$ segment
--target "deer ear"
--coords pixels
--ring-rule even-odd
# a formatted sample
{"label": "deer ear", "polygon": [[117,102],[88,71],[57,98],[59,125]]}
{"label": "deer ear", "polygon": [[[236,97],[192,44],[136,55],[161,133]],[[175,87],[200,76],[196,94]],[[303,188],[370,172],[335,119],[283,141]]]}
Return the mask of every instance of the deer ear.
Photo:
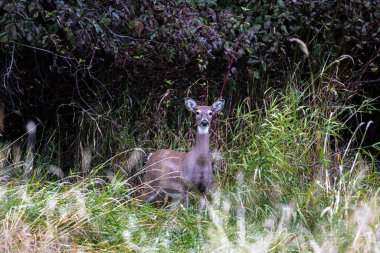
{"label": "deer ear", "polygon": [[192,112],[194,112],[196,107],[197,107],[197,104],[193,99],[189,98],[185,98],[185,105],[188,110]]}
{"label": "deer ear", "polygon": [[220,99],[216,101],[212,104],[212,110],[217,113],[218,112],[220,112],[224,107],[225,101],[224,99]]}

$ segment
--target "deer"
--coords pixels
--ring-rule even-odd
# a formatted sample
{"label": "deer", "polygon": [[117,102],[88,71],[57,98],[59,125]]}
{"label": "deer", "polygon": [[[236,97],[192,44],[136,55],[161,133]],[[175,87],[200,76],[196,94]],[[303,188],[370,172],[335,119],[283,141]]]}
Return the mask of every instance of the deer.
{"label": "deer", "polygon": [[197,130],[195,144],[189,152],[182,152],[169,149],[162,149],[155,152],[149,156],[145,166],[145,178],[143,182],[143,192],[141,196],[145,203],[149,203],[158,198],[170,199],[172,207],[178,206],[182,201],[187,209],[189,205],[189,191],[197,192],[200,197],[199,208],[203,210],[207,195],[210,191],[213,183],[212,164],[210,156],[210,127],[213,116],[220,112],[223,108],[225,103],[224,99],[219,99],[210,106],[199,106],[192,98],[185,98],[185,107],[191,112],[195,113]]}

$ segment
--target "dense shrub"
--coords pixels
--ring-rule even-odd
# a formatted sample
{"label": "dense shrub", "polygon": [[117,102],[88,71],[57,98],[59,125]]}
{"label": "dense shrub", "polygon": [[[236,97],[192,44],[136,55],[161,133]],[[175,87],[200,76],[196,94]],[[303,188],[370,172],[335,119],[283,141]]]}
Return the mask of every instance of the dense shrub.
{"label": "dense shrub", "polygon": [[[175,96],[182,97],[188,89],[196,96],[213,96],[224,95],[232,99],[231,103],[235,104],[247,96],[259,96],[267,87],[283,85],[285,79],[289,76],[288,72],[297,69],[301,81],[307,80],[322,63],[336,60],[342,54],[350,55],[354,62],[344,60],[339,72],[334,74],[334,81],[355,84],[373,79],[378,72],[378,61],[376,57],[379,51],[380,25],[380,14],[377,1],[362,0],[350,1],[193,1],[51,1],[27,0],[19,1],[5,0],[0,2],[0,57],[2,76],[1,94],[8,114],[8,122],[22,122],[14,112],[21,112],[22,118],[37,117],[47,127],[59,127],[64,135],[73,128],[77,112],[84,111],[112,124],[113,129],[119,129],[126,121],[141,117],[139,108],[148,103],[153,111],[156,100],[169,89]],[[106,112],[116,110],[130,100],[134,101],[126,117]],[[298,49],[298,44],[291,42],[291,38],[297,38],[306,43],[310,54],[309,58]],[[24,129],[20,125],[12,129]]]}
{"label": "dense shrub", "polygon": [[[202,72],[209,62],[225,62],[244,57],[242,63],[252,64],[258,71],[275,70],[284,70],[291,55],[289,48],[289,38],[298,37],[311,46],[316,45],[311,52],[319,54],[324,49],[335,47],[334,54],[348,54],[357,59],[358,67],[368,63],[377,52],[380,33],[379,29],[380,15],[377,1],[337,1],[312,2],[308,1],[235,1],[236,4],[211,1],[207,4],[201,1],[153,1],[111,1],[103,3],[88,1],[4,1],[0,3],[2,18],[0,24],[1,29],[0,40],[3,44],[2,55],[10,57],[3,62],[5,67],[10,67],[12,46],[16,47],[15,64],[21,61],[20,57],[26,48],[37,50],[40,57],[54,56],[61,59],[61,66],[55,66],[54,61],[50,61],[51,71],[63,72],[70,77],[76,76],[73,72],[66,73],[67,66],[81,72],[97,74],[96,70],[108,71],[109,63],[114,68],[121,68],[133,65],[140,65],[158,73],[150,73],[154,76],[165,70],[166,80],[172,76],[170,69],[187,66],[193,62],[204,63],[199,71]],[[137,74],[126,68],[127,78]],[[9,78],[9,72],[4,81],[6,85]],[[140,72],[136,75],[145,75]]]}

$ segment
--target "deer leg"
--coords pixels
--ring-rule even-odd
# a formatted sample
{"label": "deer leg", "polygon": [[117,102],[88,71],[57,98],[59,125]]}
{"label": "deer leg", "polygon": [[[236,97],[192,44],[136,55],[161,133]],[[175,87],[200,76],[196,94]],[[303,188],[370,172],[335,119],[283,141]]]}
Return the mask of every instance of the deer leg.
{"label": "deer leg", "polygon": [[174,209],[175,208],[179,205],[180,205],[182,197],[182,195],[180,194],[170,194],[169,196],[171,199],[170,209]]}
{"label": "deer leg", "polygon": [[150,196],[146,199],[145,204],[147,204],[151,202],[155,199],[157,199],[155,198],[159,195],[160,191],[161,190],[157,190],[154,194]]}
{"label": "deer leg", "polygon": [[200,198],[199,197],[198,209],[202,210],[203,209],[205,208],[206,204],[206,198],[205,194],[202,194]]}
{"label": "deer leg", "polygon": [[188,190],[185,190],[184,196],[185,195],[184,197],[185,205],[186,208],[189,208],[189,197]]}
{"label": "deer leg", "polygon": [[171,204],[169,205],[171,210],[172,209],[173,209],[180,205],[181,201],[181,200],[180,196],[179,198],[172,198]]}
{"label": "deer leg", "polygon": [[166,194],[165,193],[164,200],[163,207],[164,205],[164,207],[168,205],[169,201],[169,196]]}

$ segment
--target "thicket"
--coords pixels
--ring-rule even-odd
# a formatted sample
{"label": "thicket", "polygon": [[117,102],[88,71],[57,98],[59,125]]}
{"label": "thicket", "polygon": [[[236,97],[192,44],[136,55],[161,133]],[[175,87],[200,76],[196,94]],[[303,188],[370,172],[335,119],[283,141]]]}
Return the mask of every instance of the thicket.
{"label": "thicket", "polygon": [[[5,0],[0,2],[0,56],[2,79],[0,92],[6,111],[6,136],[15,139],[23,134],[26,120],[33,118],[39,122],[39,140],[42,148],[49,142],[57,144],[57,150],[45,150],[64,167],[70,167],[81,143],[91,143],[92,149],[103,159],[114,155],[114,147],[131,148],[138,142],[156,146],[161,144],[149,142],[151,138],[171,129],[180,129],[182,116],[176,108],[181,106],[183,96],[190,95],[202,101],[223,95],[228,101],[228,111],[248,97],[251,107],[261,106],[263,92],[271,87],[283,88],[288,84],[302,85],[309,82],[313,84],[312,90],[325,84],[338,93],[341,101],[359,91],[362,83],[375,85],[378,77],[378,63],[380,31],[380,13],[377,1],[362,0],[352,1],[106,1],[47,1],[29,0],[17,1]],[[323,74],[331,76],[327,82],[315,75],[322,64],[339,60],[339,68],[332,68]],[[116,139],[123,140],[122,146]]]}
{"label": "thicket", "polygon": [[[365,136],[378,136],[378,116],[380,15],[378,1],[353,0],[349,1],[112,1],[0,0],[0,66],[2,73],[0,92],[0,132],[2,127],[3,104],[5,108],[5,128],[0,140],[0,251],[11,252],[59,251],[144,252],[324,252],[380,252],[379,158],[367,151],[380,152],[379,142],[366,143]],[[184,109],[183,100],[186,95],[209,105],[218,95],[226,98],[226,109],[213,123],[211,149],[213,156],[214,184],[205,210],[196,210],[193,197],[189,208],[158,209],[142,204],[135,199],[143,169],[137,162],[141,157],[133,148],[140,147],[147,151],[169,147],[179,150],[188,150],[193,139],[193,117]],[[25,140],[25,125],[30,118],[37,123],[37,145],[33,156],[19,143]],[[34,157],[34,173],[26,173],[27,162]]]}

